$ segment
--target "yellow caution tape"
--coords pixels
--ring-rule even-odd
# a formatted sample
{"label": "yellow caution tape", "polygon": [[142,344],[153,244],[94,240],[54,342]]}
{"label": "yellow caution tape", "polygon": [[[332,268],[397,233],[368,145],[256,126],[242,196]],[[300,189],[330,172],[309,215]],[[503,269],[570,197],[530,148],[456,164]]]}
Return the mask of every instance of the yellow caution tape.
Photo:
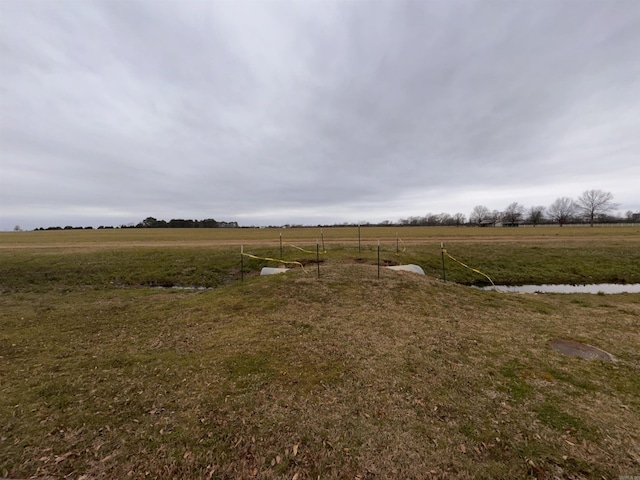
{"label": "yellow caution tape", "polygon": [[395,254],[397,256],[398,256],[402,253],[405,253],[406,249],[406,247],[402,239],[398,238],[397,239],[402,246],[402,250],[398,253],[397,251]]}
{"label": "yellow caution tape", "polygon": [[[472,268],[456,259],[449,254],[447,252],[445,248],[442,248],[442,253],[448,256],[452,260],[469,269],[485,277],[489,280],[491,284],[494,288],[494,290],[500,293],[510,293],[506,291],[501,290],[497,287],[489,276],[477,269]],[[521,292],[516,293],[524,295],[530,294],[537,295],[537,293]]]}
{"label": "yellow caution tape", "polygon": [[502,292],[502,291],[498,289],[490,277],[486,274],[477,269],[472,268],[460,261],[456,259],[445,251],[447,250],[443,248],[442,251],[448,257],[452,260],[458,263],[466,268],[471,270],[483,276],[488,279],[496,291]]}
{"label": "yellow caution tape", "polygon": [[[305,253],[313,254],[317,252],[316,251],[312,251],[304,249],[298,246],[292,244],[288,244],[288,246],[289,246]],[[318,253],[322,254],[326,254],[327,253],[326,249],[325,251],[318,251]]]}
{"label": "yellow caution tape", "polygon": [[305,253],[309,253],[312,254],[317,252],[306,250],[298,246],[292,244],[288,244],[288,246],[289,246]]}
{"label": "yellow caution tape", "polygon": [[308,273],[301,262],[293,261],[286,261],[278,259],[276,259],[268,257],[260,257],[250,254],[242,252],[241,254],[244,256],[255,259],[259,260],[263,260],[277,262],[283,264],[292,264],[299,265],[304,272]]}

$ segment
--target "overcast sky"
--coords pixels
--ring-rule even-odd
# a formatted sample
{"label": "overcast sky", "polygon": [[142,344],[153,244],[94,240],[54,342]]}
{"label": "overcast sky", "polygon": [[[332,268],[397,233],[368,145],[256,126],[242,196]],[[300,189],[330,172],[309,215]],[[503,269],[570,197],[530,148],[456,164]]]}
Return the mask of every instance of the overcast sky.
{"label": "overcast sky", "polygon": [[127,224],[152,216],[160,219],[185,218],[236,221],[243,225],[308,224],[391,220],[440,212],[469,214],[476,204],[502,211],[510,202],[547,206],[560,196],[575,197],[589,188],[612,192],[621,212],[640,209],[640,0],[438,0],[276,1],[0,0],[0,229]]}

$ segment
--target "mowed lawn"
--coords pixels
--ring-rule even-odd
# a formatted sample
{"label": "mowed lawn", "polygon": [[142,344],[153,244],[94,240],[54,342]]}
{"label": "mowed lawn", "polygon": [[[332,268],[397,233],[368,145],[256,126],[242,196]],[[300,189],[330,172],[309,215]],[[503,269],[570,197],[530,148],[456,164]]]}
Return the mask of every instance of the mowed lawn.
{"label": "mowed lawn", "polygon": [[[596,479],[640,475],[640,294],[604,295],[523,295],[480,291],[467,285],[487,283],[485,278],[446,258],[447,283],[442,280],[442,241],[448,253],[501,283],[640,282],[640,227],[436,228],[360,228],[342,228],[288,229],[115,230],[0,233],[0,476],[15,478],[354,478],[583,478]],[[611,363],[565,356],[548,347],[555,338],[572,339],[605,349],[619,360]],[[258,277],[259,268],[279,263],[241,256],[239,248],[256,256],[280,259],[280,234],[284,261],[299,262],[285,275]],[[384,264],[421,264],[427,276],[387,270]]]}

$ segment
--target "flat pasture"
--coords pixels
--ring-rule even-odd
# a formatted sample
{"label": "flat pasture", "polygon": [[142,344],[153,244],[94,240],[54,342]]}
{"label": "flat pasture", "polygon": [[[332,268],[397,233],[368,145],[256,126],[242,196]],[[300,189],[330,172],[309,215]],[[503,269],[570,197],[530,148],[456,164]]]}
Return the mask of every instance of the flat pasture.
{"label": "flat pasture", "polygon": [[[361,227],[349,227],[273,229],[122,229],[0,233],[0,478],[145,478],[376,479],[380,478],[487,479],[540,478],[611,479],[640,473],[640,294],[603,295],[573,294],[522,295],[480,291],[469,286],[486,284],[487,279],[445,257],[446,283],[443,279],[441,241],[449,254],[502,284],[640,282],[640,227],[444,228],[443,227]],[[587,360],[561,354],[548,347],[557,338],[576,340],[609,351],[618,361]],[[277,266],[282,235],[282,261],[297,262],[285,275],[258,277],[261,266]],[[378,244],[381,266],[416,262],[424,268],[426,276],[378,268]],[[240,247],[259,258],[241,257]]]}
{"label": "flat pasture", "polygon": [[0,232],[0,248],[101,248],[143,246],[198,246],[202,247],[248,245],[278,245],[281,235],[284,242],[302,242],[313,245],[324,237],[325,243],[357,243],[359,229],[362,242],[369,243],[380,241],[391,242],[398,238],[406,242],[416,243],[450,241],[489,242],[546,242],[555,240],[592,241],[596,239],[637,239],[640,234],[640,226],[598,227],[581,226],[548,226],[509,228],[448,227],[377,226],[347,227],[251,228],[187,229],[140,229],[134,228],[120,229],[64,230],[21,232]]}

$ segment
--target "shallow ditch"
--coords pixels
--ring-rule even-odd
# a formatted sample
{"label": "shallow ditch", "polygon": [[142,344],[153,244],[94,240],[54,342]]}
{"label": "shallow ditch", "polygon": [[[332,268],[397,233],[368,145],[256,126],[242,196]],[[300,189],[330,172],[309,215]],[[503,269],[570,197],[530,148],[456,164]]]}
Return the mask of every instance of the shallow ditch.
{"label": "shallow ditch", "polygon": [[500,285],[481,287],[474,287],[484,290],[496,290],[519,293],[578,293],[603,294],[640,293],[640,284],[621,284],[604,283],[600,284],[555,284],[523,285],[516,286],[506,285]]}

